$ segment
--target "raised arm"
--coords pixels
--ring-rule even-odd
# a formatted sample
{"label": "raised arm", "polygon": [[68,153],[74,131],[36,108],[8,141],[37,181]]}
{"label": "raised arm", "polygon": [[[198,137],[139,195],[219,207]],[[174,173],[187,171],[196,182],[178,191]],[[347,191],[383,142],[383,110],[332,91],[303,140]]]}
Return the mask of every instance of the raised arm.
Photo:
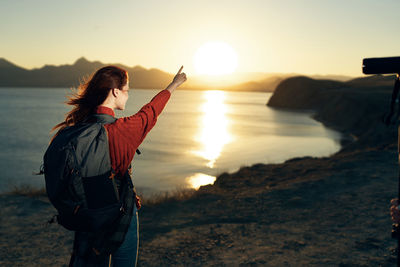
{"label": "raised arm", "polygon": [[112,167],[116,170],[121,170],[122,175],[127,169],[135,154],[135,151],[155,124],[159,115],[168,101],[173,91],[186,80],[186,75],[181,72],[184,66],[182,66],[171,83],[166,89],[160,91],[150,102],[145,105],[135,114],[131,116],[117,119],[115,123],[104,125],[108,133]]}
{"label": "raised arm", "polygon": [[[142,120],[142,129],[143,129],[140,142],[141,143],[147,134],[154,126],[157,120],[158,115],[161,113],[169,98],[173,91],[183,83],[187,80],[185,73],[182,73],[183,65],[181,67],[173,79],[173,80],[167,87],[167,88],[157,94],[149,103],[142,107],[142,108],[136,115],[140,116]],[[165,93],[166,90],[170,92],[169,95]]]}
{"label": "raised arm", "polygon": [[187,80],[185,73],[182,73],[183,66],[182,65],[178,72],[173,79],[173,80],[167,87],[167,88],[161,91],[155,96],[154,96],[150,102],[145,105],[135,114],[131,116],[118,119],[113,125],[130,141],[127,142],[136,147],[140,145],[146,136],[149,131],[153,128],[156,123],[158,117],[164,108],[170,97],[172,92],[184,82]]}

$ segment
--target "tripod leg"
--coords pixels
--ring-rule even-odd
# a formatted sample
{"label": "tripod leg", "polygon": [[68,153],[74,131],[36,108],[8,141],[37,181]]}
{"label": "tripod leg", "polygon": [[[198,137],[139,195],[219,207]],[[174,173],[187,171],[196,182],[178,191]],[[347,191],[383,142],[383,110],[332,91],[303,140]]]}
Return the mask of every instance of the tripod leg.
{"label": "tripod leg", "polygon": [[[397,266],[400,267],[400,243],[399,228],[399,224],[395,224],[394,227],[395,235],[397,239],[398,242],[397,247]],[[398,132],[398,162],[399,166],[398,175],[398,198],[400,201],[400,127],[399,125]],[[397,75],[397,81],[395,82],[398,82],[399,75],[398,77]]]}

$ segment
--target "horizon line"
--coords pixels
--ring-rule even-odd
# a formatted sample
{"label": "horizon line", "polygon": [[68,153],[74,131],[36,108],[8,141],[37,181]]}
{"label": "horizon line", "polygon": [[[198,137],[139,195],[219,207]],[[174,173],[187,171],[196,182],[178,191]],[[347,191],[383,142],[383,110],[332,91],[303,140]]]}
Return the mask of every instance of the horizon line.
{"label": "horizon line", "polygon": [[[354,78],[357,77],[363,77],[363,74],[360,70],[360,75],[340,74],[336,74],[328,73],[330,74],[323,73],[325,74],[319,73],[309,73],[287,72],[275,72],[253,71],[246,71],[244,72],[234,72],[230,74],[216,75],[210,75],[194,74],[190,76],[195,77],[224,77],[231,76],[237,74],[254,74],[279,75],[293,75],[316,76],[338,76]],[[151,69],[159,70],[166,73],[173,74],[160,68],[154,67],[149,67],[147,68],[142,65],[138,64],[133,66],[129,66],[123,63],[116,62],[112,63],[105,63],[99,60],[88,60],[85,56],[81,56],[71,63],[49,64],[44,64],[39,67],[30,67],[32,68],[25,67],[7,59],[4,57],[0,57],[2,59],[10,63],[15,66],[29,71],[43,68],[47,66],[59,67],[67,65],[72,66],[76,64],[80,60],[84,60],[90,63],[98,62],[105,65],[114,65],[118,64],[130,68],[134,68],[138,67],[147,70],[153,70]],[[361,71],[361,66],[360,69]]]}

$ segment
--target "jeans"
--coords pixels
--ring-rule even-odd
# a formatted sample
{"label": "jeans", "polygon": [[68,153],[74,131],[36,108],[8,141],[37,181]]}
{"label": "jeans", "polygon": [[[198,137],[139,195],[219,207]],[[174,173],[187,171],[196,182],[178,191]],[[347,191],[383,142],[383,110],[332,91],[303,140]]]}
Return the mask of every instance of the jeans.
{"label": "jeans", "polygon": [[122,244],[118,249],[111,257],[112,267],[133,267],[137,265],[138,250],[139,244],[139,229],[138,214],[137,209],[135,204],[134,206],[133,215],[128,231]]}
{"label": "jeans", "polygon": [[[78,253],[71,261],[70,266],[77,267],[110,267],[108,266],[117,267],[135,267],[137,264],[139,241],[139,227],[138,214],[137,210],[136,205],[134,205],[133,214],[129,228],[124,240],[120,247],[111,255],[100,262],[95,262],[94,260],[96,257],[94,252],[89,253],[90,255],[84,258],[80,257]],[[85,240],[81,233],[76,232],[75,238],[79,238],[79,240],[84,240],[81,242],[85,242]],[[81,243],[80,241],[77,243]]]}

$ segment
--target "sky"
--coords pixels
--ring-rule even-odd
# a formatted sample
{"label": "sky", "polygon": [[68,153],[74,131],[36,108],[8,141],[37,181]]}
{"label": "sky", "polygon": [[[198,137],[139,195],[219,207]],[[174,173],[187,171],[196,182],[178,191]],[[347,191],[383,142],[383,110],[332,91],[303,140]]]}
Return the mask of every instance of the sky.
{"label": "sky", "polygon": [[400,56],[400,37],[398,25],[400,25],[400,0],[252,0],[204,0],[200,1],[188,0],[148,0],[144,1],[122,0],[107,1],[101,0],[69,1],[47,0],[0,0],[0,56],[24,68],[39,68],[46,64],[54,65],[73,64],[78,58],[83,56],[91,61],[99,60],[104,63],[120,63],[132,67],[138,65],[148,68],[157,68],[170,73],[175,73],[182,64],[186,75],[196,74],[194,56],[200,47],[209,41],[217,41],[226,43],[237,53],[237,72],[258,72],[279,73],[326,74],[362,76],[361,68],[362,58],[370,57]]}

